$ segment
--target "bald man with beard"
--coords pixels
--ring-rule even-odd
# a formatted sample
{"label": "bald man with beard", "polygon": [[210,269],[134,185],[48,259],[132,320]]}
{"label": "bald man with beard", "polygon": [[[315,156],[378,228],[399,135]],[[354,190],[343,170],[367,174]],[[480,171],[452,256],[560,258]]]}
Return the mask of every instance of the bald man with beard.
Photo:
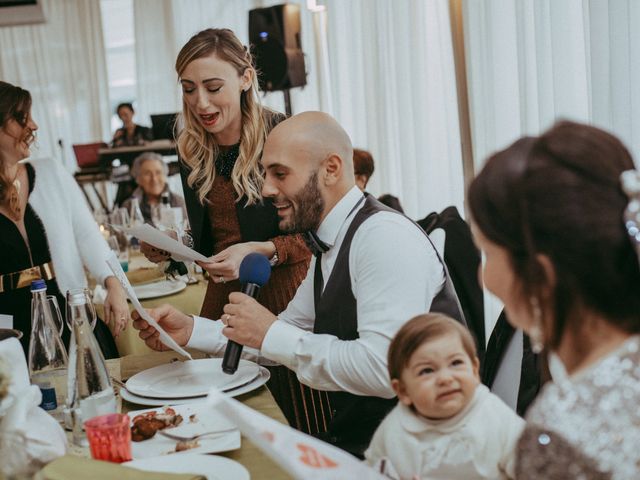
{"label": "bald man with beard", "polygon": [[[168,306],[149,311],[179,344],[222,356],[228,338],[245,346],[243,354],[280,363],[295,371],[301,383],[322,391],[322,400],[315,410],[327,422],[327,431],[321,438],[361,457],[378,425],[396,402],[387,371],[387,351],[391,340],[402,325],[414,316],[432,310],[446,313],[464,322],[458,302],[441,260],[425,233],[409,219],[383,205],[355,185],[352,145],[348,135],[331,116],[320,112],[304,112],[282,122],[272,130],[265,143],[262,162],[266,175],[262,193],[277,209],[282,231],[304,233],[314,254],[306,277],[286,309],[277,317],[252,298],[240,292],[231,293],[220,322],[187,316]],[[138,319],[133,323],[151,349],[167,349],[158,341],[158,333],[143,320]]]}

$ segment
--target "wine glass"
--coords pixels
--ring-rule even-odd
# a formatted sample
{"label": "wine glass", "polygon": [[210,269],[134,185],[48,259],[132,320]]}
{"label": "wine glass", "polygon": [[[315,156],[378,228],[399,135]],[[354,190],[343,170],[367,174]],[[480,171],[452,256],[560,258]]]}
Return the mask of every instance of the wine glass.
{"label": "wine glass", "polygon": [[[188,220],[185,218],[183,225],[181,240],[184,245],[192,249],[194,245],[194,240],[190,232]],[[196,272],[195,270],[196,266],[195,262],[191,261],[184,261],[187,268],[187,277],[186,281],[188,285],[194,284],[199,282],[196,276],[195,277]]]}
{"label": "wine glass", "polygon": [[132,236],[124,230],[129,227],[131,222],[129,212],[124,208],[117,208],[110,214],[110,221],[114,234],[113,236],[117,239],[118,249],[114,248],[114,245],[109,239],[111,248],[116,252],[124,270],[128,265],[128,250]]}
{"label": "wine glass", "polygon": [[59,335],[61,336],[64,328],[64,324],[58,302],[56,296],[52,295],[47,295],[45,300],[49,311],[54,322],[58,330]]}
{"label": "wine glass", "polygon": [[71,299],[79,295],[84,295],[86,300],[87,319],[90,319],[91,328],[94,329],[97,321],[97,314],[93,303],[91,294],[88,288],[77,288],[68,290],[66,294],[66,324],[73,333],[73,326],[71,322],[72,318],[72,314],[70,305],[71,303]]}
{"label": "wine glass", "polygon": [[115,236],[110,236],[107,241],[109,246],[116,256],[124,272],[128,272],[129,262],[129,253],[127,247],[122,245]]}

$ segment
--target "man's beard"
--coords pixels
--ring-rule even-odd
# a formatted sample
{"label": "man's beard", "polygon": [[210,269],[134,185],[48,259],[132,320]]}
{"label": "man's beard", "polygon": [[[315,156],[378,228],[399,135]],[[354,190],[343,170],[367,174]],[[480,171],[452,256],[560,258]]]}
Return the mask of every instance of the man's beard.
{"label": "man's beard", "polygon": [[281,230],[288,233],[300,233],[308,231],[315,231],[319,226],[325,204],[318,186],[318,174],[316,170],[310,177],[307,183],[295,197],[292,201],[293,211],[293,217],[289,220],[285,220],[280,225]]}

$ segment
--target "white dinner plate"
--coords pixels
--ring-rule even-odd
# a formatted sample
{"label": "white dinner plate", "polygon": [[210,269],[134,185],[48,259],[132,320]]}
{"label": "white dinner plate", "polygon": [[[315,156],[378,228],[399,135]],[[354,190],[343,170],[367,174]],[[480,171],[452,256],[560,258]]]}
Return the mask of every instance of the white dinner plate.
{"label": "white dinner plate", "polygon": [[126,389],[139,396],[158,398],[173,398],[194,397],[206,395],[212,387],[225,391],[249,383],[260,374],[259,366],[255,363],[241,358],[237,371],[232,375],[227,374],[222,371],[222,358],[207,358],[160,365],[137,373],[126,382]]}
{"label": "white dinner plate", "polygon": [[158,472],[173,473],[189,473],[203,475],[209,480],[250,480],[250,475],[247,469],[239,463],[233,460],[223,457],[211,455],[193,454],[186,454],[184,455],[169,455],[136,460],[123,463],[121,465],[142,470]]}
{"label": "white dinner plate", "polygon": [[[194,397],[190,398],[151,398],[139,396],[132,393],[123,387],[120,391],[122,399],[135,404],[147,406],[182,405],[203,403],[205,396]],[[226,392],[229,395],[235,397],[252,391],[262,386],[270,379],[270,371],[264,367],[260,367],[260,373],[258,377],[249,383],[245,385]]]}
{"label": "white dinner plate", "polygon": [[[138,442],[132,441],[132,459],[138,459],[170,454],[185,456],[192,453],[213,453],[234,450],[241,447],[241,436],[239,431],[234,424],[210,405],[206,404],[206,399],[200,397],[200,403],[188,405],[179,405],[171,407],[178,414],[182,416],[183,422],[177,426],[165,430],[169,433],[184,437],[189,437],[199,434],[227,430],[236,428],[232,431],[218,435],[204,436],[198,439],[199,447],[179,452],[175,452],[177,441],[166,437],[158,433],[149,439]],[[132,421],[135,416],[152,411],[163,412],[162,408],[140,410],[127,413]]]}
{"label": "white dinner plate", "polygon": [[142,300],[160,297],[174,294],[186,289],[186,283],[180,280],[172,280],[166,279],[160,281],[133,286],[136,295],[139,300]]}

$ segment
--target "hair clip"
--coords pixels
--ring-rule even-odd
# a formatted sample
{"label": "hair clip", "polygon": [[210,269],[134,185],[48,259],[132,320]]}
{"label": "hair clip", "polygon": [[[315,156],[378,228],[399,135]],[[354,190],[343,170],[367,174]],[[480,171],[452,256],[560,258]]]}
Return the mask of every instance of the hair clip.
{"label": "hair clip", "polygon": [[620,179],[623,191],[629,199],[629,203],[625,209],[623,217],[625,226],[628,233],[631,238],[640,262],[640,173],[636,170],[627,170],[621,174]]}

